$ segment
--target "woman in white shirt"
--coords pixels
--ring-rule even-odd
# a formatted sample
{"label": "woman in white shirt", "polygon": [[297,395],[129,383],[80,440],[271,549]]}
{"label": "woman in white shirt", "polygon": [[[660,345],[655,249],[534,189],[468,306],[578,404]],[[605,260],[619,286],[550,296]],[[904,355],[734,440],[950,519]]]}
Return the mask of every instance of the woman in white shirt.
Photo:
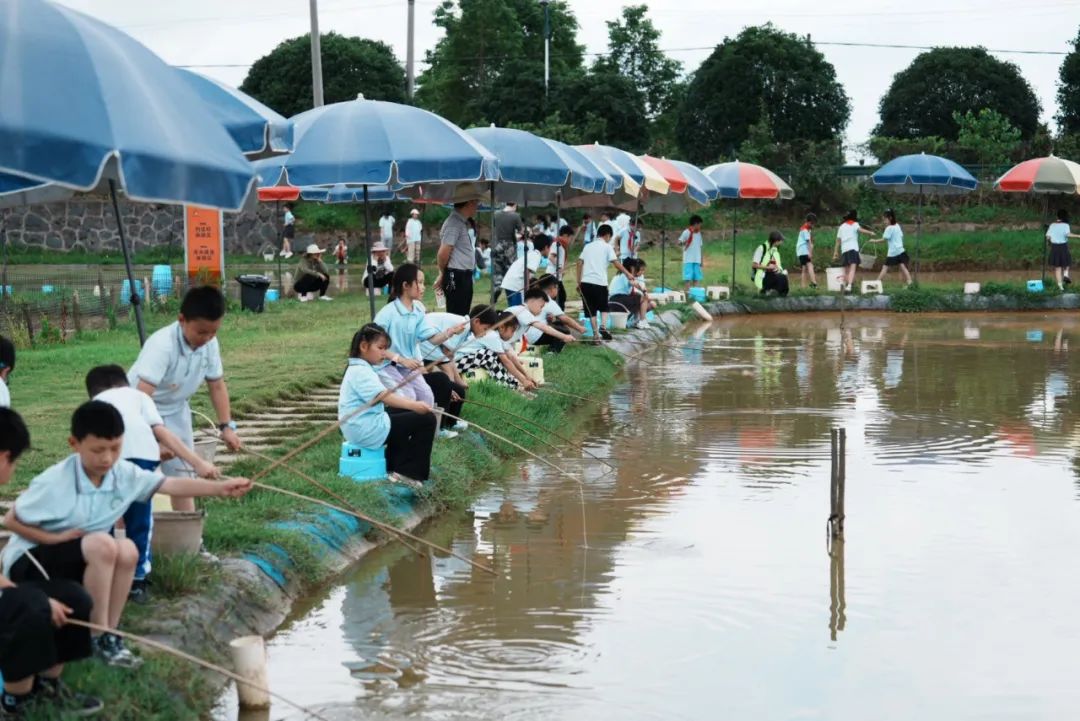
{"label": "woman in white shirt", "polygon": [[903,231],[897,221],[894,209],[885,210],[883,217],[887,226],[882,234],[882,238],[869,240],[873,243],[887,242],[887,256],[877,279],[881,282],[891,266],[898,267],[903,278],[906,286],[911,286],[912,280],[908,266],[910,262],[909,256],[905,249]]}
{"label": "woman in white shirt", "polygon": [[1071,284],[1069,276],[1069,269],[1071,265],[1071,257],[1067,240],[1080,238],[1080,235],[1072,234],[1070,230],[1068,213],[1064,208],[1057,211],[1057,221],[1049,225],[1046,232],[1046,239],[1050,245],[1050,254],[1049,259],[1050,265],[1054,268],[1055,278],[1059,289],[1064,290],[1064,285]]}
{"label": "woman in white shirt", "polygon": [[844,217],[844,221],[838,228],[833,260],[842,260],[842,264],[845,268],[843,292],[848,294],[852,292],[856,271],[860,262],[859,247],[859,234],[873,235],[872,231],[863,228],[858,224],[857,211],[853,209]]}

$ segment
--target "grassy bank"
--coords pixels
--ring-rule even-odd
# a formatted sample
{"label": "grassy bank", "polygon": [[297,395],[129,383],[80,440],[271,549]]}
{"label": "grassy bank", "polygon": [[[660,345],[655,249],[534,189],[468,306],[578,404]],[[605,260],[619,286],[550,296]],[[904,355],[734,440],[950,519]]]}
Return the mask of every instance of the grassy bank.
{"label": "grassy bank", "polygon": [[[243,414],[303,395],[312,388],[338,382],[350,334],[368,318],[366,299],[354,295],[326,303],[272,305],[264,315],[228,313],[220,335],[228,382],[243,434]],[[15,482],[3,492],[10,497],[19,491],[36,472],[66,455],[67,426],[71,410],[85,399],[83,376],[92,365],[109,362],[130,364],[138,350],[131,325],[123,323],[117,330],[83,334],[69,343],[22,351],[12,386],[14,405],[30,424],[34,446],[21,464]],[[186,664],[153,654],[144,668],[136,673],[107,668],[96,662],[75,663],[68,679],[79,688],[105,698],[109,718],[195,719],[205,712],[216,698],[216,687]],[[327,579],[328,570],[315,548],[299,534],[275,523],[316,518],[319,509],[278,494],[256,490],[240,501],[208,501],[205,539],[208,549],[217,555],[232,555],[276,545],[286,550],[293,563],[290,572],[303,588]],[[433,480],[425,499],[432,512],[464,506],[482,486],[508,476],[505,463],[519,452],[472,429],[458,439],[438,442],[433,455]],[[155,560],[155,600],[150,607],[129,607],[121,627],[137,632],[159,632],[161,618],[181,619],[194,594],[212,594],[223,580],[216,568],[193,556]],[[334,432],[291,462],[373,517],[393,523],[399,520],[376,485],[355,483],[337,476],[340,435]],[[595,396],[613,381],[620,362],[613,354],[590,347],[571,347],[546,361],[546,375],[568,393]],[[540,427],[558,428],[563,434],[574,425],[570,399],[545,393],[531,401],[504,389],[478,383],[469,392],[474,399],[528,417]],[[332,501],[299,477],[278,470],[263,479],[267,484]],[[506,430],[506,415],[466,404],[465,416],[477,427]],[[270,455],[287,452],[319,432],[315,429],[289,435]],[[250,474],[265,466],[265,461],[244,459],[232,467],[231,473]],[[212,660],[222,660],[222,648],[204,646],[185,649]],[[170,315],[151,315],[151,329],[171,321]],[[534,439],[507,432],[516,442],[533,449]],[[195,406],[209,408],[204,391],[200,392]],[[36,719],[56,719],[56,715],[45,709]]]}

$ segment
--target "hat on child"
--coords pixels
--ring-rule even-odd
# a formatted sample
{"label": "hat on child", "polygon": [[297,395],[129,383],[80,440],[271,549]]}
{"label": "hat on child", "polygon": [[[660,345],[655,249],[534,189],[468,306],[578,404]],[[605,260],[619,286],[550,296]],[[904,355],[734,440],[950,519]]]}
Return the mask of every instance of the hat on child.
{"label": "hat on child", "polygon": [[312,243],[306,247],[305,253],[310,255],[315,254],[321,254],[325,253],[325,249],[319,248],[318,244]]}
{"label": "hat on child", "polygon": [[371,249],[372,253],[383,252],[388,252],[389,250],[382,241],[374,243]]}
{"label": "hat on child", "polygon": [[414,208],[410,211],[410,215],[414,216],[418,216],[420,215],[420,211],[419,210]]}

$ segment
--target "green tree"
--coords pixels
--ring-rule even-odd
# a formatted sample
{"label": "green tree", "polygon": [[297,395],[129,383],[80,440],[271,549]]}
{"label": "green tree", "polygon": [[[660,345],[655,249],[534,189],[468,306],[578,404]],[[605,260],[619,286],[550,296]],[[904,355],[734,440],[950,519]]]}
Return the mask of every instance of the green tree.
{"label": "green tree", "polygon": [[978,112],[985,108],[998,112],[1020,131],[1022,139],[1031,138],[1037,130],[1040,105],[1032,89],[1014,64],[997,59],[983,48],[936,48],[921,54],[904,70],[897,74],[880,103],[880,122],[874,135],[908,139],[926,136],[938,136],[947,140],[957,140],[960,127],[953,113]]}
{"label": "green tree", "polygon": [[745,28],[736,38],[726,38],[692,76],[676,125],[676,138],[689,160],[703,165],[731,155],[748,136],[749,128],[759,120],[759,109],[764,103],[775,138],[779,142],[801,140],[820,141],[832,140],[841,134],[850,116],[850,101],[836,77],[834,67],[806,40],[768,25]]}
{"label": "green tree", "polygon": [[1080,30],[1072,43],[1072,50],[1065,58],[1060,68],[1057,95],[1059,106],[1059,112],[1056,118],[1061,134],[1067,134],[1080,133]]}
{"label": "green tree", "polygon": [[[321,35],[321,45],[325,103],[332,103],[355,99],[359,93],[370,99],[404,102],[406,93],[405,71],[386,43],[363,38],[344,36],[331,32]],[[240,89],[288,118],[313,107],[310,33],[284,41],[268,54],[253,63]]]}
{"label": "green tree", "polygon": [[976,113],[970,110],[963,114],[954,110],[954,120],[958,126],[957,147],[963,151],[967,157],[982,165],[1001,165],[1007,163],[1021,144],[1020,131],[1005,117],[995,110],[985,108]]}
{"label": "green tree", "polygon": [[949,143],[944,139],[937,136],[927,136],[908,139],[879,136],[875,136],[862,146],[865,151],[876,157],[879,163],[883,164],[901,156],[922,153],[933,155],[948,155]]}
{"label": "green tree", "polygon": [[[559,108],[546,106],[543,85],[544,29],[544,10],[538,3],[526,0],[445,0],[435,13],[435,25],[444,31],[444,35],[426,56],[428,68],[418,79],[417,100],[418,104],[462,126],[541,122],[545,114]],[[556,0],[550,4],[552,35],[551,60],[551,97],[555,98],[555,89],[565,81],[582,73],[582,47],[576,43],[577,21],[564,0]]]}
{"label": "green tree", "polygon": [[651,119],[672,110],[682,68],[681,63],[666,56],[659,47],[660,34],[647,15],[648,9],[647,4],[624,6],[621,18],[607,22],[609,38],[609,53],[596,59],[594,66],[597,71],[609,74],[619,74],[631,80],[643,92],[646,103],[646,114]]}
{"label": "green tree", "polygon": [[640,87],[629,78],[619,74],[596,71],[570,80],[561,88],[560,99],[564,106],[563,117],[572,119],[585,143],[597,142],[614,146],[635,153],[645,153],[650,147],[650,125],[645,115],[646,98]]}

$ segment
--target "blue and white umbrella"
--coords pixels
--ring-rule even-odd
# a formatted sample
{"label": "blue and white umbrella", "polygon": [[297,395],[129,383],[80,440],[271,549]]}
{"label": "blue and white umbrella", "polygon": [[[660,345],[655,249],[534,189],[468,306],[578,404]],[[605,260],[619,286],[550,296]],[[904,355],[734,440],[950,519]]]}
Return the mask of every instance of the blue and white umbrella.
{"label": "blue and white umbrella", "polygon": [[[364,188],[341,185],[336,185],[328,187],[322,186],[309,187],[300,189],[300,196],[303,200],[329,204],[352,203],[364,202]],[[398,195],[386,186],[368,186],[368,193],[367,200],[373,202],[387,202],[397,200]]]}
{"label": "blue and white umbrella", "polygon": [[915,260],[913,272],[915,282],[918,282],[923,196],[925,192],[950,195],[966,193],[976,189],[978,182],[971,174],[956,162],[943,157],[921,153],[898,157],[885,164],[870,177],[875,187],[895,192],[918,195],[917,210]]}
{"label": "blue and white umbrella", "polygon": [[292,126],[286,118],[260,102],[237,89],[201,74],[178,67],[181,77],[204,101],[212,114],[226,129],[245,155],[252,160],[290,152],[292,148]]}
{"label": "blue and white umbrella", "polygon": [[190,203],[230,210],[240,210],[253,185],[253,172],[234,141],[178,72],[128,35],[89,16],[45,0],[9,0],[0,5],[0,38],[4,72],[0,73],[0,171],[80,191],[93,190],[105,180],[115,181],[130,199],[149,202]]}
{"label": "blue and white umbrella", "polygon": [[[8,0],[0,5],[0,49],[4,55],[0,79],[0,171],[72,192],[107,187],[113,198],[140,340],[146,339],[115,193],[118,185],[130,199],[152,202],[189,203],[229,210],[240,210],[254,185],[254,172],[233,139],[177,71],[128,35],[89,16],[45,0]],[[9,191],[4,202],[22,202],[27,196]]]}
{"label": "blue and white umbrella", "polygon": [[[387,186],[392,187],[498,181],[499,164],[494,156],[456,125],[430,112],[413,106],[359,98],[355,100],[318,107],[293,117],[294,146],[292,154],[281,158],[280,179],[271,179],[271,185],[284,181],[298,187],[343,185],[356,187]],[[365,253],[370,258],[370,206],[365,202]],[[374,291],[372,287],[369,295],[372,317],[375,312]]]}

